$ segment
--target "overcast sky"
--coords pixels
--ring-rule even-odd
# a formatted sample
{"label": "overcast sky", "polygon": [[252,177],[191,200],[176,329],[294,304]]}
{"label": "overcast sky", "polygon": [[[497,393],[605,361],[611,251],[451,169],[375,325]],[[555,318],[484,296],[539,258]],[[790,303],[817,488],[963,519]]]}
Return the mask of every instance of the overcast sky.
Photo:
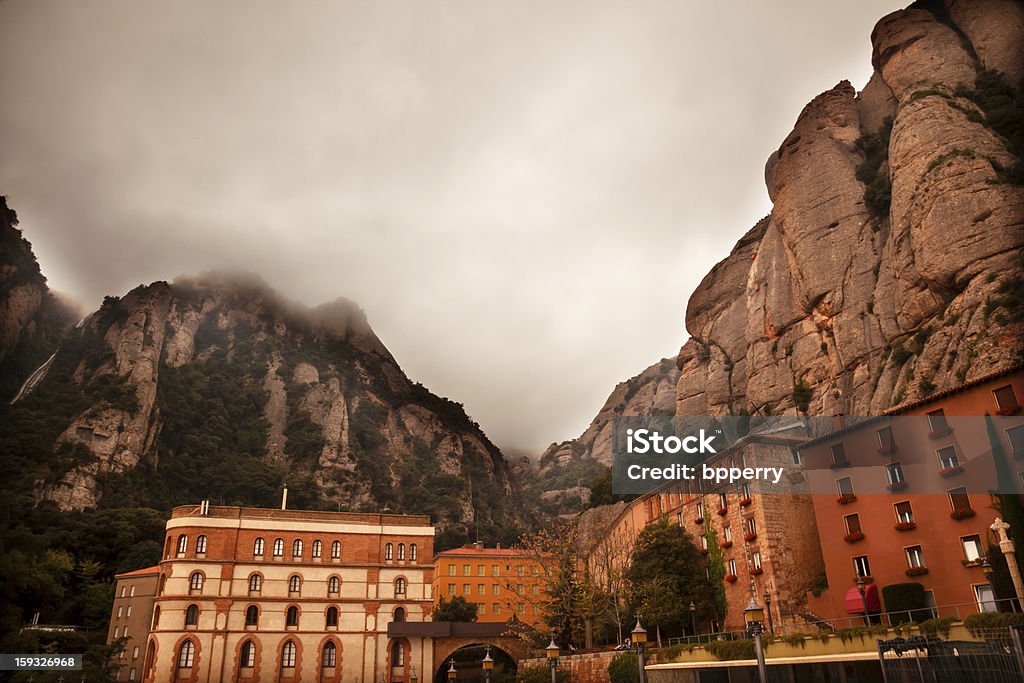
{"label": "overcast sky", "polygon": [[94,309],[105,294],[122,294],[138,284],[221,267],[256,271],[286,296],[314,305],[342,296],[355,300],[410,377],[460,402],[501,446],[538,448],[580,434],[616,384],[676,351],[685,340],[684,313],[687,299],[704,274],[769,207],[762,167],[809,99],[846,78],[860,89],[870,74],[870,31],[877,20],[902,4],[880,0],[852,2],[482,1],[339,2],[0,0],[0,191],[17,212],[51,285]]}

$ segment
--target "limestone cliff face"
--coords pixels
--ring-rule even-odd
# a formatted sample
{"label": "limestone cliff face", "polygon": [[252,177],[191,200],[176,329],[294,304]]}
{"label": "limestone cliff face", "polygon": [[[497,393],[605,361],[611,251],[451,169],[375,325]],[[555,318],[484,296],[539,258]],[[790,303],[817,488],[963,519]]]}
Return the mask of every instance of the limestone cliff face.
{"label": "limestone cliff face", "polygon": [[[436,396],[408,379],[355,304],[344,300],[310,309],[285,301],[257,279],[210,275],[195,279],[141,286],[121,298],[111,297],[65,340],[44,383],[23,403],[23,411],[64,415],[53,449],[66,456],[42,484],[41,495],[65,509],[114,504],[117,498],[152,486],[160,503],[203,498],[244,498],[248,503],[271,504],[287,481],[295,505],[430,512],[441,525],[450,528],[478,524],[498,535],[521,519],[511,506],[513,485],[503,456],[458,404]],[[81,408],[64,414],[52,405],[67,387],[77,388]]]}
{"label": "limestone cliff face", "polygon": [[[1019,168],[1021,153],[989,107],[1000,84],[1018,84],[1023,68],[1024,22],[1020,2],[991,0],[984,2],[919,3],[881,19],[872,35],[874,75],[859,95],[846,81],[811,101],[799,116],[793,131],[768,161],[764,172],[774,210],[743,237],[727,258],[712,269],[689,300],[685,321],[691,338],[680,350],[676,406],[677,415],[793,412],[870,414],[1018,362],[1022,339],[1019,271],[1024,243],[1024,188],[1008,169]],[[982,69],[998,69],[1006,75],[1001,81]]]}
{"label": "limestone cliff face", "polygon": [[10,400],[35,368],[52,354],[64,329],[72,323],[73,311],[51,294],[30,246],[17,228],[17,214],[7,206],[6,198],[0,195],[0,400]]}

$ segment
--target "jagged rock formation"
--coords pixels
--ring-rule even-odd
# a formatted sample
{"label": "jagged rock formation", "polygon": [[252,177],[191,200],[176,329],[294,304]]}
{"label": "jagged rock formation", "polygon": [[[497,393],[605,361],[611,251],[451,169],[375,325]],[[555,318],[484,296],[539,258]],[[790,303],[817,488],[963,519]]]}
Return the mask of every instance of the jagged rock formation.
{"label": "jagged rock formation", "polygon": [[675,389],[680,373],[671,359],[663,359],[632,378],[617,385],[587,429],[577,439],[551,444],[541,455],[534,478],[540,487],[540,498],[543,508],[550,512],[568,512],[588,503],[591,481],[612,463],[612,434],[615,416],[628,416],[671,415],[674,411]]}
{"label": "jagged rock formation", "polygon": [[860,95],[845,81],[808,103],[791,133],[766,163],[765,177],[774,210],[739,241],[729,256],[710,271],[689,301],[685,322],[691,337],[680,351],[676,409],[677,415],[804,412],[824,414],[871,414],[1019,361],[1022,337],[1020,265],[1024,238],[1024,189],[1020,184],[1021,131],[1006,122],[1021,115],[1008,84],[1017,85],[1024,70],[1024,12],[1017,1],[988,0],[984,2],[921,2],[881,19],[872,35],[874,75]]}
{"label": "jagged rock formation", "polygon": [[18,221],[16,213],[7,206],[6,198],[0,195],[0,400],[10,400],[33,371],[53,353],[64,330],[73,323],[74,312],[50,291],[29,244],[17,227]]}
{"label": "jagged rock formation", "polygon": [[437,396],[408,379],[355,304],[343,299],[311,310],[283,300],[255,277],[207,275],[199,278],[141,286],[120,298],[112,297],[67,336],[47,376],[34,393],[18,403],[12,419],[33,420],[43,416],[55,433],[44,447],[51,462],[36,482],[40,496],[66,510],[131,503],[162,507],[200,497],[273,506],[285,481],[295,506],[428,512],[457,539],[470,525],[510,542],[525,513],[512,508],[513,484],[503,456],[458,404]]}

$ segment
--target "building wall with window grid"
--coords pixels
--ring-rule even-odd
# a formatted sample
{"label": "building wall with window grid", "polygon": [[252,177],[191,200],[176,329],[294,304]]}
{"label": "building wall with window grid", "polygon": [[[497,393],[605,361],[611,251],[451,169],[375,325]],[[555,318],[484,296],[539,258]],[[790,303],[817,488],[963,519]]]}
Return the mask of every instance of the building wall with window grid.
{"label": "building wall with window grid", "polygon": [[447,601],[458,595],[478,605],[478,621],[491,623],[504,622],[515,615],[517,619],[531,625],[541,624],[540,606],[544,599],[544,571],[540,562],[530,554],[511,549],[485,548],[471,544],[466,547],[439,553],[435,559],[434,597],[436,606],[442,597]]}

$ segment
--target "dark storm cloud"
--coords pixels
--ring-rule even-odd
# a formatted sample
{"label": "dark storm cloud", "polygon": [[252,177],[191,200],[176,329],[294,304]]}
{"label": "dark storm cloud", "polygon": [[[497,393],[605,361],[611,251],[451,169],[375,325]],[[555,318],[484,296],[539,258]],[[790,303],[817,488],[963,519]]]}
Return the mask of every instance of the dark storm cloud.
{"label": "dark storm cloud", "polygon": [[0,3],[0,181],[54,288],[71,292],[90,306],[140,283],[222,267],[257,271],[285,295],[313,305],[343,295],[363,305],[373,326],[411,377],[461,402],[499,444],[537,446],[581,432],[614,384],[675,351],[684,340],[685,301],[702,276],[769,207],[762,179],[763,161],[787,133],[806,100],[845,77],[862,87],[869,73],[870,29],[895,3],[628,2],[149,2],[8,0]]}

